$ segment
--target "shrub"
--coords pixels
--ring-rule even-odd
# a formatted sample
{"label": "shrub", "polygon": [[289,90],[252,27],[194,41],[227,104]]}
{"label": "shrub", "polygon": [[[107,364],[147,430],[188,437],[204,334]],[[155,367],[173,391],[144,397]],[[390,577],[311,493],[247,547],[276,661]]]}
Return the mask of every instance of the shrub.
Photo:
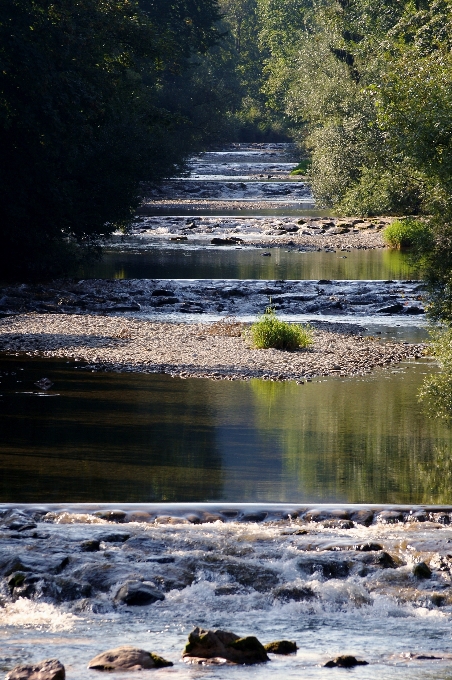
{"label": "shrub", "polygon": [[305,159],[300,161],[296,167],[290,172],[290,175],[294,176],[301,175],[306,175],[310,169],[311,164],[311,160]]}
{"label": "shrub", "polygon": [[429,241],[431,232],[428,224],[422,221],[411,218],[407,218],[394,221],[382,231],[383,239],[388,246],[392,248],[399,249],[414,247],[421,247]]}
{"label": "shrub", "polygon": [[307,348],[313,344],[312,333],[310,327],[287,323],[278,319],[273,308],[268,307],[263,314],[250,328],[247,334],[249,336],[253,346],[258,349],[262,349],[273,348],[283,350],[293,350],[301,348]]}

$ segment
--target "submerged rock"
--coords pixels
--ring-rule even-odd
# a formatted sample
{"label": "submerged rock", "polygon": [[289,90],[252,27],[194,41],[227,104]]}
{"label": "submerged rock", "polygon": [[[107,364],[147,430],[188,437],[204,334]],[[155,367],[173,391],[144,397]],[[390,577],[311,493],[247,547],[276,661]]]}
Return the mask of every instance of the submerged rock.
{"label": "submerged rock", "polygon": [[275,589],[274,593],[274,597],[281,600],[286,601],[292,600],[297,602],[306,600],[311,599],[315,597],[315,593],[310,587],[306,586],[287,585],[283,585]]}
{"label": "submerged rock", "polygon": [[278,641],[274,641],[263,646],[267,653],[277,654],[282,655],[286,655],[296,653],[298,647],[296,643],[292,641],[286,640],[282,640]]}
{"label": "submerged rock", "polygon": [[102,671],[125,670],[134,670],[139,671],[145,669],[154,669],[171,666],[174,664],[164,659],[156,654],[128,645],[124,645],[114,649],[101,653],[92,659],[88,664],[88,668]]}
{"label": "submerged rock", "polygon": [[39,662],[33,665],[31,664],[18,665],[11,671],[7,675],[5,680],[65,680],[65,668],[58,659],[48,659]]}
{"label": "submerged rock", "polygon": [[356,657],[348,655],[343,655],[336,658],[327,662],[324,666],[325,667],[331,668],[335,667],[352,668],[356,666],[364,665],[368,665],[368,662],[363,660],[357,660]]}
{"label": "submerged rock", "polygon": [[207,630],[197,627],[189,635],[188,642],[183,652],[183,656],[184,660],[198,659],[224,659],[236,664],[244,664],[248,665],[269,661],[266,650],[256,637],[252,636],[241,638],[232,632],[219,630]]}
{"label": "submerged rock", "polygon": [[132,580],[126,582],[119,590],[115,596],[115,601],[124,603],[131,606],[148,605],[158,601],[164,600],[165,596],[155,588],[155,584],[148,582],[144,582]]}

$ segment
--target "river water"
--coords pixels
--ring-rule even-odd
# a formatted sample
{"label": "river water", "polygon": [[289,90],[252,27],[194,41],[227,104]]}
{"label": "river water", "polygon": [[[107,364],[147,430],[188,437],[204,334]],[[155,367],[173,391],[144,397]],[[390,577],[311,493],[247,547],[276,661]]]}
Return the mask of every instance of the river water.
{"label": "river water", "polygon": [[[409,256],[401,252],[382,249],[344,252],[304,252],[280,247],[269,250],[249,246],[243,247],[224,247],[206,246],[206,242],[170,243],[166,241],[131,237],[125,240],[118,236],[116,243],[105,252],[102,260],[81,272],[84,278],[140,279],[145,278],[168,279],[274,279],[333,279],[337,280],[390,279],[418,279],[419,274],[410,263]],[[262,256],[265,251],[271,256]]]}
{"label": "river water", "polygon": [[[0,502],[0,668],[6,671],[18,663],[57,656],[65,665],[68,680],[84,680],[97,675],[85,666],[99,652],[126,643],[149,649],[175,662],[172,668],[141,672],[140,677],[195,679],[327,678],[347,673],[364,680],[407,678],[445,680],[452,677],[452,627],[451,430],[425,416],[415,396],[426,375],[436,368],[427,360],[410,362],[361,378],[329,378],[305,383],[237,382],[182,379],[161,375],[90,373],[83,364],[12,356],[0,358]],[[92,275],[108,278],[402,279],[418,277],[403,256],[383,250],[334,253],[275,250],[265,259],[257,247],[215,249],[202,243],[179,244],[132,237],[114,244]],[[206,154],[193,162],[192,175],[177,189],[182,197],[204,182],[203,193],[211,182],[284,185],[292,151],[288,146],[233,146],[222,153]],[[196,625],[256,636],[264,643],[277,639],[294,639],[300,648],[295,656],[271,656],[270,663],[247,667],[187,666],[180,657],[189,632]],[[118,586],[129,580],[152,581],[165,598],[146,606],[127,606],[117,601]],[[370,663],[350,671],[324,668],[325,662],[340,654],[352,654]],[[406,329],[383,318],[371,325],[391,337],[408,337]],[[279,195],[279,215],[301,214],[292,193]],[[128,520],[107,521],[104,511],[123,508]],[[228,187],[228,201],[243,200],[244,187]],[[430,565],[431,574],[420,577],[414,569],[420,561]],[[422,322],[411,318],[410,334],[422,333]],[[98,541],[98,549],[87,553],[82,545],[85,540]],[[35,383],[45,376],[55,384],[42,391]],[[182,208],[160,206],[157,211],[191,212],[185,203]],[[262,204],[276,199],[255,186]],[[8,578],[22,573],[23,585],[14,588]],[[116,676],[129,680],[137,673],[127,672]]]}

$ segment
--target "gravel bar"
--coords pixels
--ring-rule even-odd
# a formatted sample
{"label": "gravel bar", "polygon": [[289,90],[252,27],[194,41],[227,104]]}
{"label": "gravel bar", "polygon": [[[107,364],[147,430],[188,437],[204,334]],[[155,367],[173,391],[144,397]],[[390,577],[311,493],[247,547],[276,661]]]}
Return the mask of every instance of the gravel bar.
{"label": "gravel bar", "polygon": [[23,352],[31,356],[61,357],[86,361],[93,370],[165,373],[173,376],[221,379],[243,379],[258,378],[270,380],[294,380],[300,382],[318,376],[338,375],[343,376],[364,375],[379,367],[385,367],[403,360],[420,358],[424,353],[426,347],[421,344],[407,344],[384,342],[357,334],[355,329],[346,329],[337,324],[334,331],[314,329],[314,346],[310,349],[290,352],[271,349],[263,350],[252,349],[244,338],[212,334],[223,333],[221,324],[162,323],[128,318],[70,314],[44,314],[28,313],[0,320],[0,350],[9,353]]}

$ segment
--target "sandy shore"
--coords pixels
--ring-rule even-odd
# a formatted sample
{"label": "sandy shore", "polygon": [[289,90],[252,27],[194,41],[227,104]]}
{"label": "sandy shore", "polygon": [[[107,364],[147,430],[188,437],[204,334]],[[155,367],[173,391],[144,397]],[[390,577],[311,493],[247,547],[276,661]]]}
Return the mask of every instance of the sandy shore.
{"label": "sandy shore", "polygon": [[[7,352],[24,352],[31,356],[62,357],[83,360],[100,370],[167,373],[174,376],[189,377],[206,377],[216,379],[246,379],[255,378],[302,381],[317,376],[337,375],[346,376],[366,374],[378,367],[387,366],[405,359],[414,359],[423,355],[424,345],[390,343],[363,336],[339,324],[332,325],[334,330],[314,329],[314,347],[293,352],[251,349],[244,338],[226,335],[232,331],[223,324],[205,324],[163,323],[114,317],[63,314],[25,314],[0,320],[0,350]],[[241,330],[235,326],[233,333]]]}

